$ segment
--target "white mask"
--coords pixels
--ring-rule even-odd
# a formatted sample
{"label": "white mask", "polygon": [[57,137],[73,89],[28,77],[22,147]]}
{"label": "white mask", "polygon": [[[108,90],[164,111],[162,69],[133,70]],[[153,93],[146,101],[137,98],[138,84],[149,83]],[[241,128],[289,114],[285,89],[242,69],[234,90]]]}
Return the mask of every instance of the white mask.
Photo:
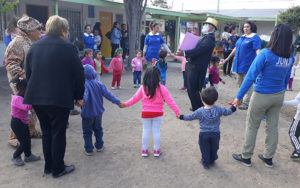
{"label": "white mask", "polygon": [[205,34],[207,34],[209,30],[210,29],[208,24],[204,24],[202,29],[202,33]]}

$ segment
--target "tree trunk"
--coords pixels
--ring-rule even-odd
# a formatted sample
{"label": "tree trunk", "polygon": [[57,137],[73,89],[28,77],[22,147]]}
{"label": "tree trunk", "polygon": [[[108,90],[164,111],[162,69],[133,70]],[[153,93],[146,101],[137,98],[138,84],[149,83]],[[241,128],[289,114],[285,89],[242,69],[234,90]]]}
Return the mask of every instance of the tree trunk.
{"label": "tree trunk", "polygon": [[127,64],[127,69],[131,69],[131,60],[134,58],[135,54],[135,50],[139,49],[141,28],[142,18],[146,7],[147,1],[148,0],[124,0],[124,4],[126,16],[128,24],[129,44],[129,56]]}

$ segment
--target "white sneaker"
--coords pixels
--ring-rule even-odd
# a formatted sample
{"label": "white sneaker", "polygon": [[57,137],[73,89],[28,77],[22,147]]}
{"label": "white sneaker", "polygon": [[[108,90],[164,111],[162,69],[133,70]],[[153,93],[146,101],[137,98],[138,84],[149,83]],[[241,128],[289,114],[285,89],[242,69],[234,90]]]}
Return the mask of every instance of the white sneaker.
{"label": "white sneaker", "polygon": [[117,89],[121,89],[121,86],[118,86]]}
{"label": "white sneaker", "polygon": [[111,87],[112,91],[113,90],[117,89],[115,87]]}
{"label": "white sneaker", "polygon": [[84,151],[84,154],[88,156],[92,156],[93,154],[93,152],[88,152]]}

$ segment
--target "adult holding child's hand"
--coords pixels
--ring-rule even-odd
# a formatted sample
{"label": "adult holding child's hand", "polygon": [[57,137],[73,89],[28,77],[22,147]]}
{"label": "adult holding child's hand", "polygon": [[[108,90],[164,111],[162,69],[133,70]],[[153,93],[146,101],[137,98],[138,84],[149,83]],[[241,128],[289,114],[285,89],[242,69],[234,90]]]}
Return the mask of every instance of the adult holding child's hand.
{"label": "adult holding child's hand", "polygon": [[285,91],[290,77],[292,65],[294,61],[294,57],[292,54],[292,32],[289,26],[285,24],[278,24],[272,33],[270,41],[266,48],[261,51],[254,60],[241,86],[234,102],[236,106],[239,106],[244,96],[254,83],[254,91],[250,100],[249,108],[247,112],[246,125],[246,136],[244,146],[241,154],[233,154],[233,158],[241,162],[247,166],[251,166],[251,159],[255,145],[257,133],[259,127],[263,116],[266,115],[266,128],[265,149],[263,153],[257,156],[264,162],[267,167],[273,167],[272,158],[274,157],[278,141],[278,125],[279,115],[283,102]]}

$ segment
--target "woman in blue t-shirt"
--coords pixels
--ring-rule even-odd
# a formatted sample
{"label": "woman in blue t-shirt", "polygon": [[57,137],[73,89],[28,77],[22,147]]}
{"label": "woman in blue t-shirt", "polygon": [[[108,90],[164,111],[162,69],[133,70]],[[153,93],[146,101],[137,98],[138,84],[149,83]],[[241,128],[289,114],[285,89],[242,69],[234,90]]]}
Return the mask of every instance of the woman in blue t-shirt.
{"label": "woman in blue t-shirt", "polygon": [[[236,47],[232,50],[231,54],[224,60],[224,64],[228,61],[234,56],[233,72],[236,72],[238,77],[238,83],[239,87],[240,87],[252,63],[256,56],[259,52],[261,48],[261,41],[260,37],[256,34],[257,30],[256,26],[253,22],[249,21],[248,21],[244,23],[243,28],[243,36],[240,37],[236,43]],[[241,110],[247,110],[252,92],[252,89],[249,89],[248,93],[245,96],[243,103],[240,107]]]}
{"label": "woman in blue t-shirt", "polygon": [[168,53],[171,53],[170,49],[169,49],[164,40],[161,34],[159,34],[159,26],[157,23],[153,23],[151,22],[149,26],[149,27],[151,30],[151,32],[146,36],[144,46],[143,53],[143,57],[146,58],[147,64],[151,64],[153,59],[159,60],[159,56],[158,54],[161,49],[162,46]]}
{"label": "woman in blue t-shirt", "polygon": [[285,24],[278,24],[272,33],[270,41],[266,48],[261,51],[254,60],[240,88],[235,100],[235,104],[239,106],[244,95],[251,87],[254,83],[254,90],[247,113],[246,124],[246,133],[244,146],[241,154],[233,154],[233,158],[241,162],[247,166],[251,166],[251,159],[255,145],[257,133],[263,116],[266,115],[266,133],[264,153],[257,156],[264,162],[267,167],[273,167],[272,159],[275,153],[278,141],[278,124],[279,114],[283,103],[285,91],[290,77],[291,71],[294,61],[294,57],[292,54],[292,32],[290,27]]}

